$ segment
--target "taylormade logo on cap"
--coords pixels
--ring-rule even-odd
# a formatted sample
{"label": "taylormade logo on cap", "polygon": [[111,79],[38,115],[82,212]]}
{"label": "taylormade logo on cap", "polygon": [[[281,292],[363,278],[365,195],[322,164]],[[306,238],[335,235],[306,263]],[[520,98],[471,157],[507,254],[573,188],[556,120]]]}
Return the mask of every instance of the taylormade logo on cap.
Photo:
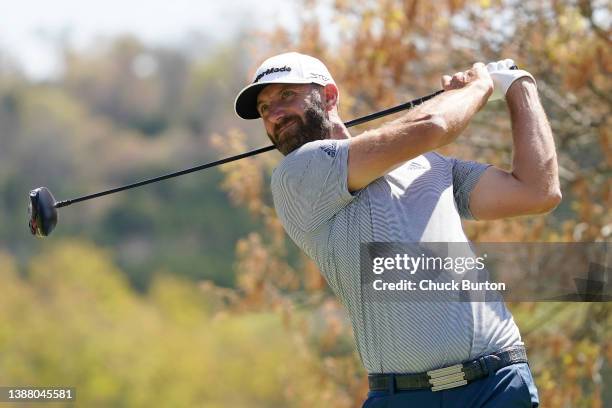
{"label": "taylormade logo on cap", "polygon": [[257,75],[254,81],[252,82],[256,83],[264,76],[272,73],[279,72],[291,71],[290,67],[285,66],[281,68],[270,68],[263,72]]}
{"label": "taylormade logo on cap", "polygon": [[253,79],[252,83],[278,83],[279,79],[283,83],[289,83],[290,80],[299,81],[295,83],[318,83],[322,85],[333,82],[331,75],[323,63],[319,60],[313,57],[295,52],[291,52],[274,56],[265,60],[257,70]]}
{"label": "taylormade logo on cap", "polygon": [[267,59],[262,63],[255,73],[251,84],[244,88],[238,95],[235,101],[235,110],[238,116],[245,119],[255,119],[261,117],[256,109],[257,95],[266,85],[276,83],[289,83],[302,84],[315,83],[324,86],[330,83],[336,84],[325,65],[319,60],[313,57],[295,52],[288,53],[280,54]]}

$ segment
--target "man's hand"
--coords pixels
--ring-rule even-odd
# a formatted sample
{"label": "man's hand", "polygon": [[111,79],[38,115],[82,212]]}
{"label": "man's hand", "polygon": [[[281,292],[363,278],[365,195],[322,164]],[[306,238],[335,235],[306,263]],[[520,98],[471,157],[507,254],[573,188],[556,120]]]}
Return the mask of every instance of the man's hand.
{"label": "man's hand", "polygon": [[442,76],[441,82],[442,86],[445,91],[462,88],[471,83],[477,82],[482,83],[483,89],[488,89],[492,92],[494,88],[494,83],[483,63],[478,62],[473,65],[471,69],[463,72],[456,72],[453,76],[447,75]]}
{"label": "man's hand", "polygon": [[494,83],[494,91],[489,99],[490,101],[502,99],[505,97],[511,85],[519,78],[528,77],[535,83],[535,80],[529,72],[523,70],[511,69],[511,68],[516,66],[512,59],[507,59],[487,64],[486,68],[490,75]]}

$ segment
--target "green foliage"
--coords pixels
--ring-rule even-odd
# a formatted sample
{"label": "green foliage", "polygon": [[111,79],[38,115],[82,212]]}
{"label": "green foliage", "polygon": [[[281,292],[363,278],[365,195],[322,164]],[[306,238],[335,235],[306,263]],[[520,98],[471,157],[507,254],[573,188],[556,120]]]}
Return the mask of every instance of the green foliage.
{"label": "green foliage", "polygon": [[[43,245],[28,236],[26,221],[27,194],[30,189],[43,185],[49,187],[58,200],[73,197],[166,173],[217,158],[218,154],[210,150],[204,130],[217,129],[227,117],[233,118],[233,113],[223,107],[232,105],[233,92],[228,85],[230,75],[240,75],[241,68],[238,47],[220,47],[210,59],[198,59],[178,50],[148,47],[133,38],[119,38],[87,52],[66,51],[66,72],[56,81],[37,83],[0,74],[0,243],[10,250],[22,264]],[[233,286],[233,248],[238,238],[258,225],[244,210],[229,207],[226,195],[219,188],[221,177],[217,169],[206,171],[123,194],[73,206],[59,212],[59,224],[52,237],[86,237],[109,249],[134,286],[143,291],[157,270],[164,269],[194,280],[209,279],[222,286]],[[153,133],[148,130],[152,121],[165,124]],[[143,59],[152,66],[148,73],[141,67]],[[231,63],[235,68],[225,69]]]}
{"label": "green foliage", "polygon": [[6,253],[0,254],[0,276],[5,292],[0,301],[4,317],[0,323],[0,383],[9,385],[72,386],[76,388],[78,406],[97,407],[195,407],[259,407],[298,406],[297,401],[283,391],[283,384],[315,384],[318,380],[305,355],[275,313],[218,314],[211,301],[199,289],[183,279],[163,274],[156,277],[146,295],[138,294],[131,289],[122,272],[110,260],[109,253],[84,242],[58,240],[29,261],[22,275],[17,269],[14,259]]}

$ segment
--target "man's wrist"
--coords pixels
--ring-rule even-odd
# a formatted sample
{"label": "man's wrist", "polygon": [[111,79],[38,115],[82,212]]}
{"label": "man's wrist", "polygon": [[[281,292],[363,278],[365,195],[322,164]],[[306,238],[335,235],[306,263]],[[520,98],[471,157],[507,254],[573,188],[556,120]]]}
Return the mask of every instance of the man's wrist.
{"label": "man's wrist", "polygon": [[455,90],[461,92],[462,90],[466,92],[479,99],[479,106],[482,107],[486,102],[492,93],[493,89],[492,83],[488,83],[486,80],[478,79],[467,84],[462,88]]}
{"label": "man's wrist", "polygon": [[526,96],[532,95],[537,96],[537,87],[535,81],[530,77],[526,76],[518,79],[513,82],[508,89],[506,93],[506,99],[508,103],[520,100]]}

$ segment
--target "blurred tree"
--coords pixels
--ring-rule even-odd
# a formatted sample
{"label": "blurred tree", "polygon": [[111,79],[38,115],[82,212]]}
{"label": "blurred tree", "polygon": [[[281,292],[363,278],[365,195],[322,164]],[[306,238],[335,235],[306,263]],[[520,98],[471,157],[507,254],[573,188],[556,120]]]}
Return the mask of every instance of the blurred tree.
{"label": "blurred tree", "polygon": [[134,129],[149,135],[157,135],[168,127],[170,117],[178,106],[178,100],[183,89],[186,72],[186,62],[184,57],[178,53],[167,50],[154,51],[150,50],[135,38],[127,37],[110,42],[104,47],[95,48],[90,56],[66,50],[66,72],[64,76],[64,86],[93,108],[94,113],[109,117],[118,125]]}
{"label": "blurred tree", "polygon": [[[146,295],[137,294],[130,287],[122,272],[109,259],[109,253],[85,242],[56,240],[37,255],[20,275],[13,257],[0,251],[0,277],[6,291],[0,298],[0,308],[5,315],[0,324],[0,382],[6,385],[75,386],[78,406],[92,407],[244,407],[254,408],[331,406],[339,391],[332,382],[324,386],[321,395],[311,393],[309,389],[320,381],[319,372],[324,364],[312,356],[293,339],[297,329],[288,331],[276,314],[251,312],[235,315],[223,314],[224,306],[217,299],[224,294],[217,287],[204,285],[201,289],[186,281],[166,274],[157,276]],[[72,403],[53,405],[71,407]]]}
{"label": "blurred tree", "polygon": [[[66,70],[59,78],[38,82],[0,70],[0,220],[0,244],[16,255],[22,265],[41,245],[28,235],[25,213],[29,189],[42,185],[48,186],[58,199],[69,198],[146,178],[216,158],[215,152],[209,147],[208,132],[234,121],[234,113],[227,109],[234,97],[229,79],[243,72],[244,65],[240,44],[210,45],[206,54],[197,54],[188,49],[149,46],[131,37],[104,40],[87,50],[64,49]],[[238,238],[257,225],[243,211],[229,208],[227,199],[218,186],[221,175],[214,169],[128,193],[103,198],[60,211],[60,223],[53,236],[86,236],[113,250],[113,256],[127,273],[132,284],[143,290],[158,269],[166,269],[194,280],[209,279],[222,286],[233,286],[232,248]]]}

